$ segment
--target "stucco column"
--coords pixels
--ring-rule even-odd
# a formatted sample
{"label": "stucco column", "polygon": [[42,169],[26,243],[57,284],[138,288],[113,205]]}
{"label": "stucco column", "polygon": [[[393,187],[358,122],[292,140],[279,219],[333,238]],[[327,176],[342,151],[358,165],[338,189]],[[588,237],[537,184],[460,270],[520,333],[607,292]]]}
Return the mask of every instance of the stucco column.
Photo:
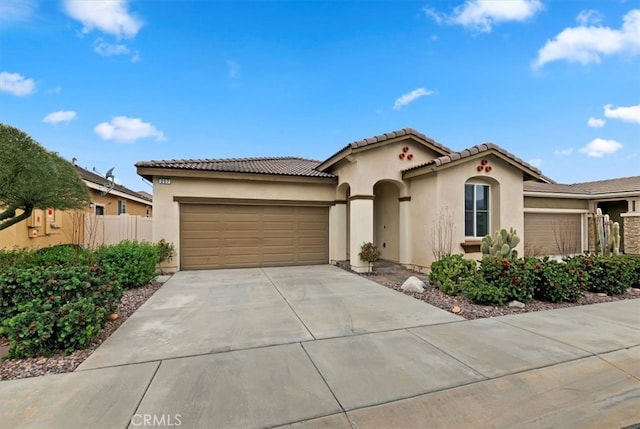
{"label": "stucco column", "polygon": [[347,214],[346,201],[335,201],[335,204],[331,207],[330,226],[330,238],[331,242],[330,249],[330,260],[333,265],[338,261],[343,261],[347,259],[347,251],[346,247],[347,239]]}
{"label": "stucco column", "polygon": [[369,242],[373,242],[373,213],[374,207],[373,203],[374,195],[354,195],[349,198],[350,202],[350,259],[351,269],[356,272],[368,272],[368,263],[360,260],[359,254],[363,243]]}
{"label": "stucco column", "polygon": [[411,197],[407,196],[399,198],[399,263],[405,265],[411,265],[411,231],[410,214],[409,210]]}

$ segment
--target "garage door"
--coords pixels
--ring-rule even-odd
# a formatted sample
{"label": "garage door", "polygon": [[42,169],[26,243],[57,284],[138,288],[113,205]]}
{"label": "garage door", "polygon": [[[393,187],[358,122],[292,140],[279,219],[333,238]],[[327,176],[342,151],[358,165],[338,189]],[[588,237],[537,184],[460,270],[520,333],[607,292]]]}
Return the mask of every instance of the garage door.
{"label": "garage door", "polygon": [[582,245],[581,238],[582,234],[581,221],[582,218],[580,214],[560,214],[538,213],[525,213],[524,218],[524,238],[525,254],[537,256],[544,255],[561,255],[565,256],[570,254],[581,253],[582,249]]}
{"label": "garage door", "polygon": [[205,204],[181,204],[181,241],[180,246],[181,270],[196,269],[324,264],[328,263],[329,257],[328,250],[329,224],[328,207],[305,207]]}

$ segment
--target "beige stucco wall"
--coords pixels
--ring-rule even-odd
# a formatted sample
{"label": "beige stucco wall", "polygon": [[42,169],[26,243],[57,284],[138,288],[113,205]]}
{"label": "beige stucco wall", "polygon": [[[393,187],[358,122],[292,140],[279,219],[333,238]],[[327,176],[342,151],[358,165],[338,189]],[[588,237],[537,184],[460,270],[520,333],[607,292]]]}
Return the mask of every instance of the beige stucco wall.
{"label": "beige stucco wall", "polygon": [[589,204],[588,200],[584,199],[558,198],[539,197],[527,196],[524,199],[524,208],[540,208],[563,209],[589,209]]}
{"label": "beige stucco wall", "polygon": [[[35,209],[30,219],[22,221],[10,227],[0,231],[0,249],[8,250],[18,248],[36,249],[61,244],[72,243],[74,224],[77,229],[78,216],[73,216],[71,212],[55,211],[50,218],[44,210]],[[38,216],[41,222],[32,222],[31,219],[35,221]],[[53,222],[58,228],[51,227]]]}
{"label": "beige stucco wall", "polygon": [[[352,155],[355,162],[351,162],[345,159],[332,168],[332,172],[339,176],[339,184],[348,183],[351,195],[373,195],[373,187],[379,180],[393,180],[399,185],[401,197],[407,195],[406,189],[403,189],[402,170],[423,164],[439,155],[414,140],[409,139],[357,152]],[[403,160],[399,156],[405,146],[409,148]],[[407,159],[408,154],[414,155],[412,160]]]}
{"label": "beige stucco wall", "polygon": [[[339,177],[339,184],[336,194],[337,199],[346,198],[345,192],[347,185],[351,196],[359,197],[366,196],[373,196],[376,183],[383,181],[387,182],[387,186],[395,186],[400,197],[410,196],[408,182],[402,180],[402,170],[423,164],[440,155],[411,138],[403,140],[378,146],[373,146],[361,151],[357,151],[351,155],[350,159],[344,159],[332,167],[332,173]],[[372,214],[374,205],[373,201],[361,200],[351,200],[349,206],[349,223],[348,228],[350,236],[348,253],[350,257],[352,268],[357,271],[366,271],[366,264],[359,260],[358,254],[362,243],[378,241],[380,246],[385,242],[386,234],[375,229],[381,227],[373,223]],[[382,247],[383,258],[399,259],[401,243],[391,235],[387,244],[392,246],[388,252]],[[396,230],[401,231],[409,223],[407,218],[404,223],[399,220]],[[390,197],[377,194],[376,198],[385,198],[388,202]],[[406,154],[403,159],[398,156],[402,153]],[[409,154],[413,155],[412,160],[408,159]],[[408,148],[407,152],[402,151],[404,147]],[[384,237],[382,241],[376,239]],[[404,254],[410,254],[405,250]]]}
{"label": "beige stucco wall", "polygon": [[[492,234],[500,228],[515,228],[519,235],[523,235],[524,227],[523,204],[523,179],[521,171],[496,156],[490,155],[485,158],[493,168],[490,173],[477,173],[478,160],[472,160],[420,177],[410,178],[411,207],[410,211],[412,230],[412,264],[419,268],[429,267],[434,260],[431,244],[430,231],[438,214],[438,209],[446,207],[454,220],[454,253],[465,253],[460,243],[465,242],[464,227],[464,185],[468,182],[489,184],[491,188],[491,203],[490,221]],[[518,252],[522,255],[523,245],[522,241],[517,247]],[[470,258],[479,258],[480,254],[465,254]]]}
{"label": "beige stucco wall", "polygon": [[[158,178],[154,176],[154,207],[153,238],[154,242],[164,239],[173,243],[176,250],[176,255],[166,268],[169,271],[179,270],[180,216],[179,203],[174,201],[174,197],[223,198],[236,199],[261,199],[272,200],[329,202],[335,200],[335,183],[294,183],[290,182],[222,179],[213,180],[209,179],[172,177],[170,185],[158,184]],[[334,247],[330,241],[330,251]]]}

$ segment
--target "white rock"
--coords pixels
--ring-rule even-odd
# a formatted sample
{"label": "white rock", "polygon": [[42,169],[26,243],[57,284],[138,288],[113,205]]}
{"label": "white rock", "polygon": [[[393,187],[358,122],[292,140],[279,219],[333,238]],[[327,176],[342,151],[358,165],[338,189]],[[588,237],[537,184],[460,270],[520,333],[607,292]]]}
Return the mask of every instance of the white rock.
{"label": "white rock", "polygon": [[509,302],[508,306],[511,307],[520,308],[524,308],[525,306],[525,304],[516,300]]}
{"label": "white rock", "polygon": [[425,283],[416,277],[412,276],[405,281],[401,287],[402,290],[408,292],[416,292],[420,293],[424,292]]}

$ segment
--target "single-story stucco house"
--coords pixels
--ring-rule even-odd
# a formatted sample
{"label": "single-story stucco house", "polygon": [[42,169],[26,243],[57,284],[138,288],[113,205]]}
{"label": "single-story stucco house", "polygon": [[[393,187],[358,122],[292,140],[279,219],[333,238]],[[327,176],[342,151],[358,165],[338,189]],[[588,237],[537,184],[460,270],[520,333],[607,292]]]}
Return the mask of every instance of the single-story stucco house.
{"label": "single-story stucco house", "polygon": [[502,228],[515,228],[522,239],[518,247],[519,253],[537,255],[578,253],[589,249],[589,214],[599,207],[622,225],[624,252],[640,254],[640,176],[636,177],[570,185],[556,184],[534,167],[494,144],[486,143],[456,152],[409,127],[351,143],[321,162],[296,157],[143,161],[136,164],[138,174],[153,182],[154,240],[163,239],[175,243],[177,252],[172,269],[197,269],[335,263],[348,260],[354,271],[366,271],[368,265],[358,258],[362,243],[372,242],[379,247],[383,259],[398,262],[415,270],[427,270],[435,258],[433,251],[438,239],[434,231],[450,226],[454,253],[462,253],[472,258],[479,258],[479,242],[484,235]]}

